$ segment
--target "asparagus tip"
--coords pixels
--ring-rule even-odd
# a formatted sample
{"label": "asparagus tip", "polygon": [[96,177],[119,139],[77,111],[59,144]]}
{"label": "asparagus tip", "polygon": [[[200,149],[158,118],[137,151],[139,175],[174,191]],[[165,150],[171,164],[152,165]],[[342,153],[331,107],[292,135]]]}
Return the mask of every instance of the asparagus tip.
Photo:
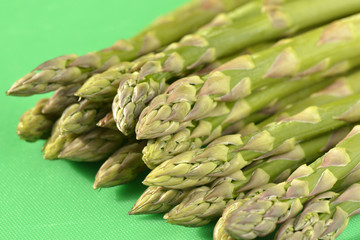
{"label": "asparagus tip", "polygon": [[99,188],[100,187],[98,181],[95,180],[94,184],[93,185],[93,189],[95,190]]}

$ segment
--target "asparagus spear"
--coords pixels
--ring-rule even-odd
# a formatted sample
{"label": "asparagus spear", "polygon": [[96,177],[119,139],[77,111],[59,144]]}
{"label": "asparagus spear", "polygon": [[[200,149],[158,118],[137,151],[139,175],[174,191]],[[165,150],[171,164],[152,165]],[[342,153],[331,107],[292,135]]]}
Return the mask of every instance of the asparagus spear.
{"label": "asparagus spear", "polygon": [[111,111],[110,113],[109,111],[109,113],[105,115],[106,116],[99,120],[99,121],[96,125],[99,127],[109,128],[110,129],[117,130],[116,124]]}
{"label": "asparagus spear", "polygon": [[[243,99],[233,102],[224,103],[221,108],[222,112],[221,111],[214,113],[217,115],[212,119],[216,119],[213,130],[219,126],[220,126],[224,129],[229,126],[240,121],[254,113],[259,111],[266,107],[269,103],[278,101],[287,96],[290,95],[319,82],[323,80],[323,78],[318,76],[311,76],[295,81],[286,81],[271,85],[265,89],[254,93]],[[150,130],[149,134],[141,134],[142,138],[148,138],[159,137],[176,132],[184,126],[190,125],[193,121],[183,121],[179,124],[174,124],[171,128],[163,129],[160,127],[154,131]],[[359,60],[350,64],[360,64]],[[353,77],[358,78],[359,74]],[[164,131],[159,132],[160,129]]]}
{"label": "asparagus spear", "polygon": [[64,146],[60,151],[57,158],[61,158],[74,161],[90,162],[97,161],[105,159],[115,152],[117,149],[123,145],[125,139],[123,135],[117,131],[109,129],[97,128],[89,132],[82,134],[78,136]]}
{"label": "asparagus spear", "polygon": [[285,182],[264,187],[262,192],[247,196],[243,201],[243,204],[233,212],[230,215],[226,221],[225,226],[226,231],[234,238],[248,239],[252,239],[258,236],[264,236],[274,231],[277,223],[281,223],[295,216],[303,208],[303,204],[312,197],[331,190],[347,186],[360,180],[358,168],[360,157],[360,150],[358,146],[360,139],[360,125],[354,127],[347,137],[324,155],[309,165],[303,165],[296,169]]}
{"label": "asparagus spear", "polygon": [[[245,103],[240,106],[242,99],[250,94],[252,90],[287,77],[299,77],[322,73],[328,76],[338,71],[344,66],[344,60],[357,57],[360,53],[360,14],[339,20],[331,24],[300,35],[257,54],[239,57],[222,66],[216,71],[204,78],[196,77],[186,78],[176,82],[168,88],[166,93],[155,98],[152,102],[142,113],[136,127],[137,138],[152,138],[160,135],[164,132],[175,130],[181,128],[192,120],[199,120],[209,116],[220,115],[228,111],[228,104],[240,100],[237,107],[242,111],[238,114],[242,114],[250,107]],[[296,1],[297,4],[305,1]]]}
{"label": "asparagus spear", "polygon": [[97,73],[102,72],[121,61],[127,61],[132,60],[142,55],[153,51],[172,42],[193,31],[212,20],[218,13],[231,10],[243,4],[246,0],[233,1],[221,0],[197,0],[191,2],[176,10],[160,18],[147,27],[146,29],[128,40],[120,40],[110,47],[99,51],[86,54],[80,57],[74,54],[61,56],[45,62],[37,67],[30,73],[20,79],[8,90],[7,95],[25,96],[52,91],[62,86],[84,81],[93,73]]}
{"label": "asparagus spear", "polygon": [[45,114],[59,115],[60,116],[66,108],[72,104],[76,103],[79,99],[73,94],[79,89],[80,85],[81,84],[75,84],[67,86],[61,87],[57,90],[56,90],[42,110],[42,113]]}
{"label": "asparagus spear", "polygon": [[359,81],[360,77],[360,71],[356,71],[347,76],[339,77],[334,83],[327,87],[313,94],[309,98],[305,98],[298,102],[287,107],[285,111],[275,114],[258,124],[257,127],[261,128],[274,121],[277,121],[289,116],[297,113],[301,111],[308,106],[315,105],[317,106],[329,103],[340,99],[350,95],[360,93],[360,85]]}
{"label": "asparagus spear", "polygon": [[129,213],[130,215],[141,214],[146,214],[161,213],[169,211],[173,207],[181,202],[185,197],[188,194],[189,190],[181,190],[167,189],[160,187],[151,186],[147,188],[145,192],[143,193],[132,208]]}
{"label": "asparagus spear", "polygon": [[334,239],[339,236],[346,226],[350,217],[359,213],[360,203],[360,184],[356,183],[340,193],[328,192],[318,195],[308,203],[304,209],[298,217],[287,220],[281,227],[277,233],[276,239]]}
{"label": "asparagus spear", "polygon": [[329,133],[296,146],[293,150],[287,153],[271,157],[263,162],[247,169],[243,174],[244,177],[239,179],[236,172],[229,176],[217,179],[210,187],[198,187],[191,191],[183,201],[166,214],[164,218],[170,223],[175,224],[189,226],[203,226],[221,215],[227,203],[239,196],[240,193],[250,190],[275,181],[279,182],[285,180],[299,165],[310,163],[324,152],[337,144],[350,130],[346,128],[334,132],[333,134]]}
{"label": "asparagus spear", "polygon": [[[93,101],[112,101],[117,92],[120,82],[136,77],[136,73],[130,74],[138,70],[148,61],[156,59],[154,53],[150,53],[131,62],[123,62],[114,66],[103,74],[98,74],[88,79],[83,86],[79,90],[76,95]],[[260,14],[260,13],[263,8],[262,4],[264,0],[257,0],[253,1],[250,1],[237,9],[227,14],[220,14],[208,24],[201,29],[204,31],[208,28],[221,25],[222,26],[251,16]],[[236,54],[232,57],[226,57],[214,62],[204,69],[197,71],[198,74],[202,75],[209,72],[218,65],[220,65],[240,54]],[[266,5],[276,5],[278,1],[267,1]],[[267,44],[261,46],[257,46],[255,49],[266,47]],[[282,2],[286,0],[281,0],[278,2]],[[253,48],[249,49],[253,51]]]}
{"label": "asparagus spear", "polygon": [[77,135],[73,134],[63,134],[62,136],[60,127],[59,120],[58,119],[54,125],[52,129],[50,139],[49,137],[43,147],[44,157],[45,159],[52,160],[59,159],[59,155],[63,148],[65,148],[69,144],[75,139]]}
{"label": "asparagus spear", "polygon": [[349,122],[355,122],[360,120],[360,115],[357,113],[360,97],[359,93],[331,103],[320,106],[311,106],[299,113],[269,125],[257,132],[241,139],[239,135],[229,135],[218,138],[210,144],[204,149],[197,149],[180,154],[171,159],[164,162],[154,169],[146,178],[143,183],[146,185],[160,186],[177,189],[202,185],[211,182],[217,177],[229,175],[254,161],[271,155],[283,153],[292,150],[296,142],[304,141],[341,127],[346,125]]}
{"label": "asparagus spear", "polygon": [[[343,3],[341,8],[338,1],[307,0],[303,1],[291,1],[276,8],[271,8],[265,13],[225,27],[217,28],[186,37],[175,47],[161,53],[163,57],[154,61],[147,62],[141,69],[136,79],[130,79],[120,86],[118,93],[114,100],[113,111],[119,129],[125,134],[133,130],[140,112],[150,100],[160,93],[159,86],[169,79],[204,63],[210,62],[217,58],[229,54],[235,50],[260,42],[278,38],[286,34],[356,12],[354,9],[360,9],[360,4],[354,0]],[[221,94],[224,100],[241,96],[241,92],[247,93],[251,89],[259,85],[254,77],[248,75],[238,78],[240,73],[250,69],[255,70],[258,65],[257,59],[251,60],[251,56],[244,56],[223,68],[227,75],[225,76],[219,71],[208,77],[211,82],[215,82],[222,87],[217,86],[212,89],[208,87],[198,95],[201,99],[209,99],[208,103]],[[257,74],[261,73],[260,77],[276,78],[294,75],[302,71],[306,73],[317,71],[327,65],[328,61],[322,62],[324,55],[317,55],[312,52],[305,57],[293,45],[285,44],[282,48],[284,52],[279,59],[283,60],[285,56],[290,59],[286,64],[295,63],[283,72],[278,71],[284,61],[278,61],[271,67],[269,59],[266,64],[262,64],[261,71],[257,70]],[[328,48],[329,44],[324,44],[330,40],[326,38],[319,42],[320,49]],[[312,49],[314,42],[310,41],[301,43],[307,50]],[[212,93],[217,96],[205,98],[199,95],[207,95]],[[236,92],[229,92],[237,84]],[[184,105],[182,112],[186,113],[188,109]],[[352,34],[347,34],[347,39],[352,38]],[[265,68],[269,69],[269,73],[263,72]],[[341,42],[349,44],[351,40]],[[304,65],[303,62],[304,58],[308,59]],[[320,63],[319,67],[311,68]],[[350,52],[354,55],[354,48]],[[215,90],[207,93],[206,90]],[[305,72],[309,67],[311,70]],[[331,58],[329,62],[335,60]],[[236,68],[234,72],[230,70]],[[295,53],[300,55],[296,57]]]}
{"label": "asparagus spear", "polygon": [[77,96],[96,102],[105,102],[112,101],[116,93],[120,83],[132,77],[133,78],[132,69],[137,69],[137,67],[142,65],[154,57],[154,53],[150,53],[137,59],[132,62],[122,62],[113,66],[103,73],[101,74],[97,74],[89,78],[83,85],[76,93],[76,97]]}
{"label": "asparagus spear", "polygon": [[[312,98],[304,100],[296,104],[290,109],[286,111],[287,116],[297,113],[309,106],[314,105],[321,105],[350,95],[356,93],[360,93],[360,70],[349,75],[338,78],[334,83],[334,78],[327,79],[313,86],[307,88],[292,95],[272,102],[270,109],[266,109],[264,114],[258,114],[248,117],[229,126],[218,121],[216,117],[212,118],[204,119],[198,122],[193,121],[192,125],[185,128],[176,133],[167,135],[159,138],[149,140],[147,145],[143,151],[143,159],[147,166],[152,169],[161,163],[185,151],[200,147],[208,143],[216,137],[225,134],[223,133],[231,134],[237,131],[244,134],[246,125],[266,117],[267,114],[274,113],[274,111],[280,111],[289,104],[296,102],[296,100],[305,98],[313,92],[332,83],[329,87],[320,92],[315,94]],[[273,122],[268,119],[275,121],[277,117],[271,117],[255,126],[255,129],[259,129],[267,124]],[[269,93],[269,97],[273,92],[274,88],[271,87],[263,91]],[[288,92],[288,89],[279,87],[278,91]],[[261,96],[264,94],[254,94],[256,98]],[[280,116],[284,117],[284,113],[274,114]]]}
{"label": "asparagus spear", "polygon": [[49,99],[41,99],[36,103],[34,107],[26,111],[20,118],[19,122],[17,126],[17,135],[22,139],[29,142],[33,142],[39,139],[44,139],[48,137],[51,131],[53,125],[53,121],[47,116],[42,113],[42,111],[46,105],[49,101]]}
{"label": "asparagus spear", "polygon": [[124,184],[136,178],[139,173],[143,171],[146,167],[141,158],[142,156],[141,151],[145,144],[144,142],[135,142],[122,147],[114,153],[106,160],[97,173],[95,177],[95,181],[93,187],[94,189],[108,187],[112,187],[118,185]]}
{"label": "asparagus spear", "polygon": [[228,218],[230,214],[242,205],[242,201],[241,200],[237,200],[227,206],[222,215],[222,216],[217,222],[214,228],[213,237],[214,240],[234,240],[225,230],[225,222],[227,218]]}
{"label": "asparagus spear", "polygon": [[107,114],[110,109],[109,105],[103,103],[91,102],[87,100],[84,100],[79,103],[75,103],[68,107],[62,114],[60,123],[61,133],[64,134],[68,133],[79,134],[86,132],[96,127],[96,123],[103,117]]}
{"label": "asparagus spear", "polygon": [[[273,107],[278,108],[282,108],[286,110],[282,111],[279,111],[276,113],[272,110],[273,106],[262,111],[275,113],[270,116],[270,117],[263,121],[255,125],[250,123],[245,126],[238,132],[242,134],[245,133],[249,130],[256,131],[271,123],[275,121],[279,121],[282,119],[298,113],[302,111],[309,106],[318,106],[332,102],[340,99],[350,95],[360,93],[360,82],[358,81],[360,77],[359,71],[356,71],[347,76],[340,77],[334,82],[330,85],[323,89],[313,94],[308,98],[299,98],[298,96],[299,94],[292,95],[279,102]],[[286,105],[280,104],[284,102],[293,102],[293,104]],[[318,86],[312,86],[313,89],[318,89],[319,84]],[[305,91],[310,92],[311,88],[307,88]],[[297,98],[300,101],[296,101]]]}

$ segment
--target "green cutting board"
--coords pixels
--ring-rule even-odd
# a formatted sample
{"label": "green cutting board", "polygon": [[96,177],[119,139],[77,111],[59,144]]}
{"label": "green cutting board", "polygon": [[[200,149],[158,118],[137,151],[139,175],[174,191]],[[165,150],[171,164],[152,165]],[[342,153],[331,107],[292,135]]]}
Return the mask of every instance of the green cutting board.
{"label": "green cutting board", "polygon": [[[0,239],[156,239],[177,240],[190,239],[199,240],[212,239],[213,224],[199,228],[188,228],[166,224],[161,215],[137,216],[130,216],[126,214],[145,188],[141,183],[143,176],[132,183],[122,186],[94,191],[92,185],[95,174],[100,164],[75,163],[63,160],[49,161],[43,159],[40,151],[44,141],[33,143],[27,143],[19,140],[15,133],[18,119],[25,110],[32,107],[41,96],[26,98],[4,96],[5,92],[13,82],[44,61],[57,56],[71,53],[82,54],[107,47],[118,39],[131,37],[157,17],[183,4],[187,0],[107,0],[103,1],[67,0],[58,1],[40,0],[14,0],[2,2],[0,12],[0,72],[1,76],[0,87],[1,91],[0,136]],[[360,239],[360,217],[355,217],[339,239]]]}

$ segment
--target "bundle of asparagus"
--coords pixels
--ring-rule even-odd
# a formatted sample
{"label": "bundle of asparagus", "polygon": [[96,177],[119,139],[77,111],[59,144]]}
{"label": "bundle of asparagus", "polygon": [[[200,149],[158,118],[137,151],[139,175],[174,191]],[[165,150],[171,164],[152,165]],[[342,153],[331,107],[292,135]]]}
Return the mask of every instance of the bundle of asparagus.
{"label": "bundle of asparagus", "polygon": [[55,58],[40,65],[15,83],[7,93],[16,96],[27,96],[55,91],[52,97],[40,100],[34,107],[23,114],[18,125],[17,133],[21,139],[31,142],[41,139],[47,139],[43,148],[44,158],[49,160],[62,159],[85,162],[105,161],[95,176],[94,189],[124,184],[136,178],[141,171],[152,169],[143,182],[148,187],[128,213],[135,214],[166,213],[164,217],[170,224],[198,227],[217,220],[213,239],[252,239],[270,234],[282,223],[275,239],[333,239],[343,231],[349,218],[358,212],[359,196],[349,194],[358,190],[360,151],[357,146],[360,136],[360,87],[360,2],[356,0],[253,0],[195,0],[159,19],[133,38],[119,41],[109,48],[79,56],[73,54]]}

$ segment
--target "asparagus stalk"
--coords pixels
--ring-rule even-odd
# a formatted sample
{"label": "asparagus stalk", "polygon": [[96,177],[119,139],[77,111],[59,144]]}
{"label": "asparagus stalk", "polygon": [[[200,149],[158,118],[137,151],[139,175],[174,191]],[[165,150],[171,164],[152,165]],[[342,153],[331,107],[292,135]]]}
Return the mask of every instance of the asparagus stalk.
{"label": "asparagus stalk", "polygon": [[96,127],[96,123],[103,117],[107,114],[110,109],[109,105],[103,103],[91,102],[87,100],[84,100],[79,103],[73,104],[66,109],[62,114],[60,123],[61,133],[64,134],[71,133],[76,134],[80,134],[88,131]]}
{"label": "asparagus stalk", "polygon": [[93,187],[94,189],[108,187],[112,187],[118,185],[124,184],[136,178],[139,173],[143,171],[146,167],[141,158],[142,156],[141,151],[145,144],[145,142],[135,142],[122,147],[114,153],[106,160],[97,173],[95,177],[95,181]]}
{"label": "asparagus stalk", "polygon": [[109,128],[110,129],[117,130],[116,124],[114,119],[113,116],[112,112],[109,112],[109,113],[104,116],[106,117],[104,117],[100,120],[99,121],[96,125],[99,127]]}
{"label": "asparagus stalk", "polygon": [[228,218],[230,214],[242,205],[242,201],[241,200],[237,200],[227,206],[222,215],[217,222],[214,228],[213,237],[214,240],[234,240],[225,230],[225,222],[227,218]]}
{"label": "asparagus stalk", "polygon": [[273,155],[283,153],[292,150],[296,142],[304,141],[341,127],[345,126],[348,122],[355,122],[360,120],[360,115],[357,113],[360,97],[359,93],[331,103],[320,106],[311,106],[299,113],[267,126],[260,131],[248,136],[245,136],[242,140],[239,134],[223,136],[210,143],[206,149],[197,149],[185,152],[171,159],[164,162],[154,169],[146,178],[143,183],[146,185],[156,186],[160,186],[177,189],[203,185],[212,181],[217,177],[228,175],[259,159]]}
{"label": "asparagus stalk", "polygon": [[[201,31],[196,34],[185,37],[176,45],[174,45],[169,49],[162,52],[163,57],[157,59],[146,63],[134,79],[130,79],[120,86],[118,93],[114,100],[113,111],[120,130],[125,133],[133,130],[137,119],[141,111],[149,101],[161,92],[160,86],[170,79],[198,66],[212,61],[215,59],[229,54],[235,50],[240,49],[255,43],[278,38],[289,32],[294,32],[299,29],[322,23],[332,19],[334,12],[341,13],[337,17],[343,16],[354,12],[349,9],[345,10],[333,9],[334,3],[328,1],[325,9],[320,3],[324,4],[323,1],[292,1],[276,7],[270,7],[266,9],[264,14],[257,15],[236,23],[231,24],[227,26],[215,27],[206,31]],[[312,16],[311,8],[312,9],[323,10],[319,19],[319,12]],[[300,18],[306,15],[306,20]],[[348,6],[353,4],[349,2],[349,5],[343,4]],[[352,6],[357,8],[360,6]]]}
{"label": "asparagus stalk", "polygon": [[72,104],[77,103],[78,99],[75,95],[74,97],[75,92],[79,89],[80,85],[81,84],[75,84],[67,86],[61,87],[57,90],[56,90],[42,110],[43,115],[44,114],[61,115],[66,108]]}
{"label": "asparagus stalk", "polygon": [[89,162],[97,161],[105,159],[115,152],[117,149],[123,145],[125,139],[123,135],[116,131],[110,129],[96,128],[96,129],[78,136],[62,148],[57,158],[61,158],[74,161]]}
{"label": "asparagus stalk", "polygon": [[189,190],[181,190],[167,189],[160,187],[150,186],[146,190],[140,197],[132,208],[129,213],[130,215],[141,214],[148,214],[161,213],[169,211],[173,207],[181,202],[185,197],[188,194]]}
{"label": "asparagus stalk", "polygon": [[[358,81],[360,77],[360,72],[356,71],[347,76],[340,77],[330,85],[320,90],[319,87],[321,83],[317,85],[311,87],[304,90],[309,93],[311,92],[311,88],[319,90],[313,94],[308,98],[299,98],[299,94],[292,95],[286,98],[279,102],[269,109],[261,110],[266,113],[268,112],[273,113],[270,117],[263,121],[255,125],[252,123],[248,123],[238,132],[242,134],[250,132],[251,133],[259,130],[268,124],[277,121],[298,113],[302,111],[307,107],[312,106],[318,106],[326,104],[343,98],[351,95],[360,93],[360,82]],[[283,111],[278,111],[276,114],[273,110],[273,108],[279,108],[286,109]],[[292,102],[294,104],[285,105],[281,103]],[[297,98],[300,101],[296,101]]]}
{"label": "asparagus stalk", "polygon": [[[300,35],[259,53],[240,57],[233,60],[224,65],[204,78],[196,77],[186,78],[176,82],[168,88],[166,93],[155,98],[152,102],[142,113],[136,127],[137,138],[152,138],[160,135],[164,132],[176,130],[185,126],[192,120],[199,120],[209,116],[220,115],[228,111],[228,104],[236,101],[240,102],[236,107],[242,110],[240,115],[249,108],[247,104],[240,106],[241,99],[249,95],[255,89],[275,81],[290,77],[303,77],[303,76],[323,73],[323,76],[329,76],[347,67],[347,59],[359,56],[360,52],[360,14],[342,19],[325,26]],[[297,1],[293,3],[304,3],[304,1]]]}
{"label": "asparagus stalk", "polygon": [[37,67],[30,73],[20,79],[8,90],[7,94],[18,96],[25,96],[52,91],[62,86],[86,80],[91,74],[102,72],[121,61],[127,61],[132,60],[142,55],[153,51],[172,42],[177,40],[183,36],[192,32],[201,26],[209,22],[219,13],[231,10],[243,4],[246,0],[235,1],[219,0],[197,0],[191,2],[176,10],[158,19],[137,35],[127,40],[120,40],[110,47],[96,52],[92,52],[79,57],[74,54],[61,56],[45,62]]}
{"label": "asparagus stalk", "polygon": [[46,139],[50,135],[51,129],[54,123],[52,119],[42,113],[42,111],[46,105],[49,101],[49,99],[41,99],[36,103],[34,107],[26,111],[20,118],[19,122],[17,126],[17,135],[22,139],[29,142],[33,142],[42,139]]}
{"label": "asparagus stalk", "polygon": [[287,153],[278,155],[265,160],[261,163],[247,169],[243,174],[244,178],[237,179],[237,173],[217,179],[209,188],[205,186],[196,188],[190,192],[184,200],[169,212],[164,217],[169,223],[188,226],[201,226],[206,224],[220,216],[228,203],[237,197],[243,192],[248,191],[275,181],[277,182],[285,180],[296,168],[303,164],[307,164],[323,154],[320,154],[336,145],[350,130],[346,128],[334,132],[333,134],[329,133],[298,145],[291,151]]}
{"label": "asparagus stalk", "polygon": [[251,194],[244,199],[242,205],[230,214],[225,224],[226,231],[234,238],[248,239],[252,239],[258,236],[264,236],[274,231],[277,223],[283,222],[297,215],[302,208],[304,203],[314,196],[331,190],[350,185],[355,182],[359,181],[359,174],[358,167],[360,159],[360,150],[357,145],[360,140],[360,125],[354,127],[347,137],[321,157],[309,165],[303,165],[296,169],[285,182],[264,187],[262,193],[257,190],[253,190],[256,194]]}
{"label": "asparagus stalk", "polygon": [[219,123],[216,118],[210,118],[195,122],[192,125],[185,128],[176,133],[167,135],[156,139],[152,139],[148,140],[147,145],[143,150],[143,162],[151,169],[153,169],[165,161],[174,157],[184,152],[193,150],[204,146],[216,138],[225,135],[241,132],[243,128],[249,124],[266,118],[266,114],[253,114],[247,118],[227,127]]}
{"label": "asparagus stalk", "polygon": [[[249,98],[250,102],[254,99],[264,100],[270,100],[271,98],[264,97],[263,99],[260,97],[267,94],[274,97],[276,101],[272,101],[270,109],[265,109],[263,114],[256,114],[239,121],[231,125],[220,122],[217,117],[200,120],[199,122],[192,122],[192,125],[185,128],[176,133],[167,135],[159,138],[149,140],[147,145],[143,151],[143,159],[147,166],[152,169],[161,163],[185,151],[201,147],[208,143],[216,137],[226,134],[231,134],[238,131],[243,134],[247,130],[246,125],[264,118],[269,114],[280,111],[288,105],[296,102],[296,100],[305,98],[312,93],[332,83],[329,87],[314,95],[315,98],[311,101],[307,100],[302,101],[294,105],[294,108],[286,110],[288,117],[289,113],[294,114],[299,112],[308,106],[325,104],[327,100],[333,100],[340,99],[355,93],[360,93],[360,70],[349,75],[337,78],[335,82],[333,77],[322,81],[321,82],[291,95],[292,96],[281,99],[275,97],[283,94],[276,95],[280,92],[287,92],[291,90],[284,87],[288,84],[279,84],[274,87],[270,87],[262,93],[255,94]],[[268,119],[276,120],[276,118],[271,117],[257,125],[253,129],[259,129],[272,121]],[[291,82],[290,86],[298,83],[296,82]],[[280,114],[284,117],[284,113]],[[265,104],[267,101],[263,101]]]}
{"label": "asparagus stalk", "polygon": [[63,148],[67,147],[76,137],[78,135],[72,134],[61,134],[60,124],[59,123],[59,119],[54,125],[52,129],[50,139],[49,137],[43,147],[44,157],[46,159],[50,160],[54,160],[59,159],[59,155]]}
{"label": "asparagus stalk", "polygon": [[317,196],[309,202],[298,217],[290,219],[283,224],[277,233],[276,239],[334,239],[339,236],[346,226],[350,217],[359,213],[360,203],[360,184],[356,183],[340,193],[330,192],[324,193]]}
{"label": "asparagus stalk", "polygon": [[[97,74],[88,79],[83,85],[76,93],[76,97],[77,96],[96,102],[107,102],[112,101],[116,94],[120,84],[124,82],[129,79],[131,79],[138,73],[131,73],[133,72],[148,61],[152,60],[156,57],[152,52],[131,62],[122,62],[112,67],[108,70],[102,74]],[[216,61],[211,64],[205,69],[199,70],[198,74],[204,74],[207,72],[209,72],[232,58],[224,58],[224,60],[220,60]],[[163,85],[167,87],[166,83]],[[233,57],[234,59],[238,54]]]}
{"label": "asparagus stalk", "polygon": [[132,62],[122,62],[113,66],[103,73],[101,74],[97,74],[89,78],[83,85],[76,93],[76,97],[77,96],[96,102],[105,102],[112,101],[116,93],[120,83],[129,79],[133,77],[132,71],[142,65],[146,62],[150,60],[154,57],[154,53],[150,53],[137,59]]}
{"label": "asparagus stalk", "polygon": [[287,107],[285,111],[275,114],[271,116],[257,125],[260,129],[261,128],[274,121],[278,121],[289,116],[297,113],[301,111],[308,106],[315,105],[313,106],[318,106],[332,102],[348,96],[352,94],[360,93],[360,81],[359,83],[360,75],[360,71],[358,70],[346,76],[340,77],[333,83],[327,87],[313,94],[309,98],[305,98],[298,102]]}

